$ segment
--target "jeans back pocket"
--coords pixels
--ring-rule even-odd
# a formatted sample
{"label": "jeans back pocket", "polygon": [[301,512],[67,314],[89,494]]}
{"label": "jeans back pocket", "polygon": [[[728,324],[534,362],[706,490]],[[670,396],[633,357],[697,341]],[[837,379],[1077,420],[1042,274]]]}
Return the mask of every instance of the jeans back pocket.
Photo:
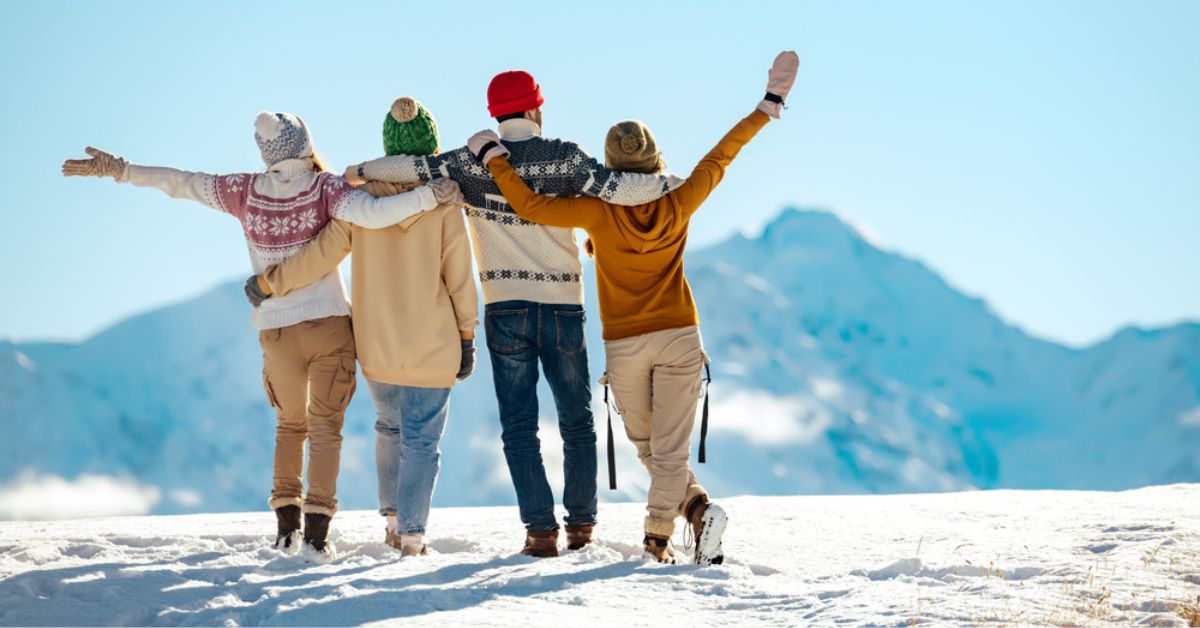
{"label": "jeans back pocket", "polygon": [[532,346],[527,333],[527,325],[529,313],[529,308],[519,308],[515,309],[493,310],[485,311],[485,326],[486,340],[489,351],[502,354],[515,354],[523,352]]}
{"label": "jeans back pocket", "polygon": [[585,330],[585,314],[582,309],[575,311],[555,311],[556,345],[557,350],[566,355],[575,355],[586,349]]}

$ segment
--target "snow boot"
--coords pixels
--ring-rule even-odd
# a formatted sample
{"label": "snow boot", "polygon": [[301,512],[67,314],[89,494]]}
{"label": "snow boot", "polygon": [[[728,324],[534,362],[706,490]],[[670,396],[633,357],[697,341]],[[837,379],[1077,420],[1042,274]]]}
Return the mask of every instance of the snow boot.
{"label": "snow boot", "polygon": [[301,510],[299,505],[286,505],[275,509],[277,520],[277,535],[273,545],[274,549],[290,554],[294,553],[300,549],[301,535]]}
{"label": "snow boot", "polygon": [[400,534],[401,544],[400,548],[402,557],[409,557],[424,556],[428,555],[428,550],[427,546],[423,541],[423,534]]}
{"label": "snow boot", "polygon": [[722,539],[727,523],[727,517],[724,511],[720,506],[709,502],[706,495],[697,495],[689,504],[686,509],[686,517],[691,526],[694,540],[694,563],[698,565],[705,565],[722,564],[724,558],[723,554]]}
{"label": "snow boot", "polygon": [[669,539],[663,537],[646,534],[643,540],[645,555],[647,558],[652,559],[659,563],[666,564],[676,564],[676,557],[669,545]]}
{"label": "snow boot", "polygon": [[586,524],[580,525],[571,525],[566,525],[567,547],[568,550],[578,550],[592,543],[592,539],[593,525]]}
{"label": "snow boot", "polygon": [[306,512],[304,516],[303,542],[308,554],[316,562],[330,562],[333,558],[333,549],[327,541],[328,533],[331,520],[331,515],[313,512]]}
{"label": "snow boot", "polygon": [[527,531],[527,534],[524,547],[521,553],[524,555],[538,558],[557,557],[559,554],[557,546],[558,530],[537,531]]}

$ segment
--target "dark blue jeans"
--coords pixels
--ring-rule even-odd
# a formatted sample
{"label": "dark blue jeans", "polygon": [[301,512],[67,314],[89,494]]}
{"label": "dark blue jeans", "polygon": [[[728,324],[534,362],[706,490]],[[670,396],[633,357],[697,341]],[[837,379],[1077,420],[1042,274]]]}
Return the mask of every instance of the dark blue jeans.
{"label": "dark blue jeans", "polygon": [[538,435],[538,406],[537,391],[539,359],[555,400],[564,450],[564,477],[563,504],[567,511],[566,523],[573,525],[595,524],[597,508],[597,466],[596,437],[590,405],[591,396],[584,325],[584,311],[581,305],[543,304],[525,301],[507,301],[485,305],[485,329],[499,407],[504,452],[516,492],[521,520],[529,531],[558,529],[554,514],[555,499],[546,477]]}

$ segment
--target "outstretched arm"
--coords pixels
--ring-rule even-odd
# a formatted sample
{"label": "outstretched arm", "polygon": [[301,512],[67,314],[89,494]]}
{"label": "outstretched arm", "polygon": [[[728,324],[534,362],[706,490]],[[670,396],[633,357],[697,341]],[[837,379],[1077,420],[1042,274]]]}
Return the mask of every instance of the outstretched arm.
{"label": "outstretched arm", "polygon": [[[223,199],[217,192],[218,176],[205,173],[184,171],[173,168],[135,165],[104,151],[89,147],[84,150],[91,158],[76,160],[66,160],[61,168],[64,176],[83,176],[110,177],[119,182],[127,182],[140,187],[150,187],[158,189],[172,197],[195,201],[220,211],[237,214],[236,208],[221,201],[234,201],[232,197]],[[226,175],[231,178],[245,175]]]}
{"label": "outstretched arm", "polygon": [[316,237],[290,258],[281,263],[270,267],[258,276],[258,285],[261,291],[267,295],[282,296],[294,290],[308,285],[324,277],[331,272],[336,270],[344,258],[352,251],[352,226],[344,221],[334,220],[328,223]]}
{"label": "outstretched arm", "polygon": [[605,209],[601,199],[582,197],[555,197],[536,194],[520,177],[512,167],[507,158],[508,151],[494,132],[487,130],[475,134],[468,142],[468,147],[476,157],[487,165],[497,186],[508,203],[519,216],[540,224],[559,227],[578,227],[587,229],[593,226]]}

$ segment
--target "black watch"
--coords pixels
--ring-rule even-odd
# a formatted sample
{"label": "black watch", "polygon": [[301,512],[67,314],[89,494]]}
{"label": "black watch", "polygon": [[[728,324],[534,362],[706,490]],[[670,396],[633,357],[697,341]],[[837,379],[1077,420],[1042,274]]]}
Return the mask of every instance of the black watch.
{"label": "black watch", "polygon": [[360,180],[365,180],[364,167],[361,163],[357,168],[357,175]]}

